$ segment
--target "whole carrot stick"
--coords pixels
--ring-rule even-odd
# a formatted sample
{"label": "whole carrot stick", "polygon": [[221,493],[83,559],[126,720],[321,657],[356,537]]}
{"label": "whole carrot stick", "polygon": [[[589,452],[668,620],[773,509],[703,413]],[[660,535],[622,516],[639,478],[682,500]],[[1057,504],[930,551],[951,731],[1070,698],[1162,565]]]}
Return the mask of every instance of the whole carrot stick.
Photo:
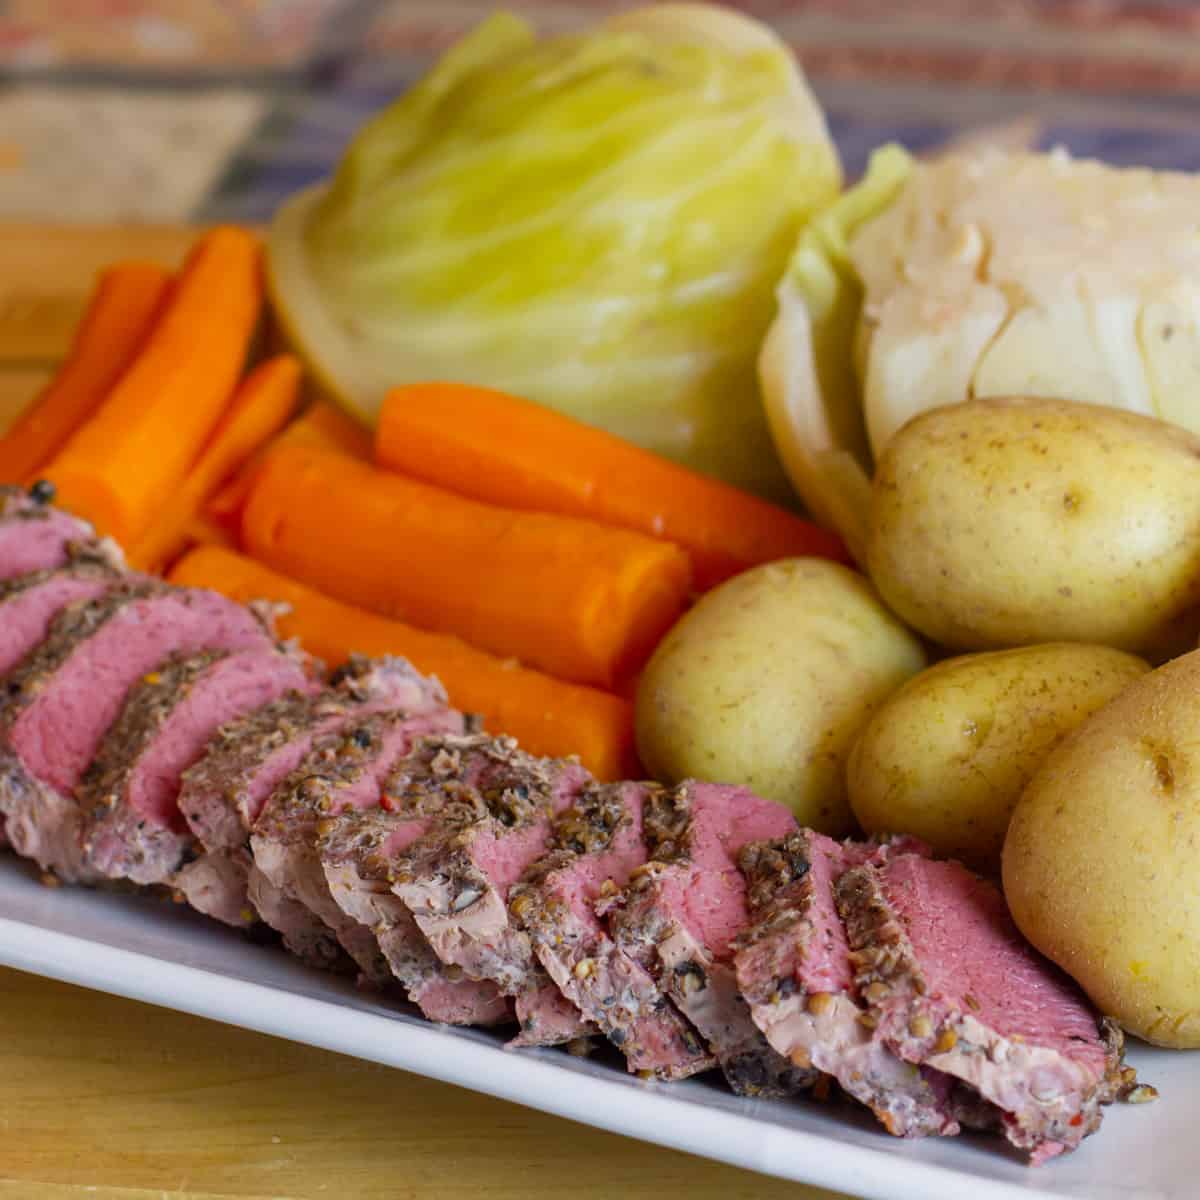
{"label": "whole carrot stick", "polygon": [[371,430],[363,424],[329,401],[319,400],[313,403],[289,429],[290,436],[306,443],[340,450],[344,453],[364,461],[370,461],[373,447]]}
{"label": "whole carrot stick", "polygon": [[206,504],[205,511],[209,518],[234,530],[240,521],[241,513],[263,458],[277,446],[285,444],[313,445],[340,451],[365,461],[372,458],[372,437],[366,427],[328,401],[318,400],[240,469]]}
{"label": "whole carrot stick", "polygon": [[530,753],[553,756],[576,755],[600,779],[615,779],[639,775],[633,748],[632,707],[629,702],[599,690],[562,682],[539,672],[515,666],[446,635],[429,633],[339,602],[283,576],[242,555],[210,545],[189,552],[171,571],[170,580],[182,586],[207,587],[244,603],[261,598],[287,603],[292,611],[278,620],[282,636],[298,638],[306,650],[334,665],[352,653],[404,655],[421,671],[439,677],[455,707],[482,715],[486,730],[513,735]]}
{"label": "whole carrot stick", "polygon": [[376,432],[375,453],[378,464],[475,499],[512,508],[582,517],[664,538],[683,546],[692,558],[697,587],[706,589],[749,567],[783,557],[815,555],[850,561],[838,536],[743,491],[687,469],[614,436],[539,405],[490,389],[450,383],[430,383],[395,388],[385,398]]}
{"label": "whole carrot stick", "polygon": [[157,515],[146,534],[128,551],[128,561],[135,569],[157,573],[187,546],[189,525],[217,486],[245,463],[254,452],[285,426],[297,403],[302,372],[299,362],[291,355],[280,355],[258,365],[241,383],[232,402],[200,456],[183,481]]}
{"label": "whole carrot stick", "polygon": [[690,584],[688,557],[675,546],[626,531],[565,517],[513,511],[476,503],[338,454],[287,445],[267,456],[243,514],[242,543],[249,553],[281,571],[342,600],[427,629],[455,634],[498,655],[514,657],[560,678],[610,688],[639,665],[683,609]]}
{"label": "whole carrot stick", "polygon": [[230,549],[237,549],[237,543],[227,527],[211,520],[201,512],[193,517],[188,523],[185,531],[187,548],[212,545]]}
{"label": "whole carrot stick", "polygon": [[29,484],[103,400],[133,360],[147,336],[167,294],[171,276],[166,269],[150,263],[128,262],[115,265],[102,272],[75,334],[71,349],[52,379],[0,441],[0,482]]}
{"label": "whole carrot stick", "polygon": [[129,546],[140,538],[195,461],[225,409],[241,372],[262,305],[261,254],[256,240],[248,231],[222,226],[201,238],[186,262],[164,310],[140,353],[97,410],[75,433],[46,469],[45,475],[56,485],[59,502]]}

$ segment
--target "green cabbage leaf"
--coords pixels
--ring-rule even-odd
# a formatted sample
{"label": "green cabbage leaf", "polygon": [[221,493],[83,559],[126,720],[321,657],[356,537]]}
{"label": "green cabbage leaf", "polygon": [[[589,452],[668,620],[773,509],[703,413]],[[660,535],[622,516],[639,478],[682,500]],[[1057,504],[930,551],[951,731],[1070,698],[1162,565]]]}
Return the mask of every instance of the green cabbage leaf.
{"label": "green cabbage leaf", "polygon": [[792,494],[768,434],[755,372],[757,350],[775,312],[774,289],[806,220],[838,194],[841,170],[822,117],[789,50],[759,23],[727,11],[687,4],[636,10],[588,32],[538,38],[526,22],[504,13],[487,20],[451,49],[425,78],[361,129],[329,184],[298,194],[281,209],[269,234],[268,259],[272,294],[286,331],[328,392],[367,421],[373,420],[388,388],[407,382],[446,379],[500,388],[541,402],[694,467],[778,499]]}
{"label": "green cabbage leaf", "polygon": [[815,217],[801,234],[778,290],[778,313],[762,346],[759,369],[768,422],[784,466],[810,512],[821,522],[841,532],[853,554],[861,561],[870,497],[872,458],[863,416],[861,375],[866,371],[863,311],[864,285],[850,249],[853,236],[891,206],[911,176],[914,162],[901,147],[890,145],[874,151],[863,179]]}

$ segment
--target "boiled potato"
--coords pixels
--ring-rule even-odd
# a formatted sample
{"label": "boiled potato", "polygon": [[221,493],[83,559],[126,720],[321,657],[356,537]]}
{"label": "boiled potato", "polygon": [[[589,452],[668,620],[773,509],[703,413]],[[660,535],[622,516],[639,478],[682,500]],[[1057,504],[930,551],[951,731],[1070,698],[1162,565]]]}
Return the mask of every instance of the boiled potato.
{"label": "boiled potato", "polygon": [[922,838],[940,855],[962,859],[983,872],[998,875],[1006,828],[1021,791],[1055,743],[1150,668],[1141,658],[1105,647],[1058,643],[968,655],[940,662],[912,678],[882,704],[865,727],[850,756],[847,777],[850,805],[861,826],[869,833],[906,832]]}
{"label": "boiled potato", "polygon": [[925,412],[900,429],[881,456],[873,486],[867,558],[870,574],[886,603],[909,624],[948,649],[977,650],[1064,640],[1102,644],[1164,658],[1194,643],[1200,598],[1200,438],[1176,427],[1125,411],[1064,401],[1005,398],[972,401]]}
{"label": "boiled potato", "polygon": [[1109,704],[1095,713],[1051,752],[1022,795],[1013,814],[1003,852],[1003,887],[1016,922],[1030,941],[1077,980],[1100,1009],[1135,1034],[1164,1046],[1200,1048],[1200,654],[1197,650],[1137,679]]}
{"label": "boiled potato", "polygon": [[861,575],[831,561],[801,558],[780,561],[745,572],[705,595],[666,636],[643,673],[637,693],[637,746],[644,765],[654,776],[672,783],[688,777],[747,786],[758,794],[789,805],[802,823],[831,834],[845,834],[853,827],[843,783],[845,758],[856,735],[879,702],[926,663],[922,645],[882,604]]}

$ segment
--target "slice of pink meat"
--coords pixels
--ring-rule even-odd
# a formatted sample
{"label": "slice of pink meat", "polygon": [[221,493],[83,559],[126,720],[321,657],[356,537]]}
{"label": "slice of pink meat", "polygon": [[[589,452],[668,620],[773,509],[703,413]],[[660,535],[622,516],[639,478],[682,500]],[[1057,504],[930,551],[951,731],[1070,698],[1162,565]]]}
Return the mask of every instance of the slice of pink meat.
{"label": "slice of pink meat", "polygon": [[55,616],[68,606],[98,597],[114,585],[120,577],[116,572],[95,564],[79,564],[19,576],[0,588],[0,675],[12,670],[45,639]]}
{"label": "slice of pink meat", "polygon": [[[512,1020],[512,1004],[491,981],[475,981],[458,972],[452,973],[435,955],[403,901],[391,891],[391,861],[428,831],[435,817],[377,808],[368,810],[348,810],[326,822],[316,843],[331,896],[346,916],[371,931],[388,966],[406,994],[430,1020],[455,1025],[495,1025]],[[420,746],[410,758],[422,753]]]}
{"label": "slice of pink meat", "polygon": [[179,806],[197,839],[207,851],[244,847],[250,830],[272,793],[309,753],[315,740],[351,722],[388,709],[416,713],[446,705],[446,697],[438,682],[420,674],[404,659],[385,657],[375,659],[353,656],[325,689],[317,694],[284,698],[223,728],[197,763],[184,776]]}
{"label": "slice of pink meat", "polygon": [[105,736],[77,791],[83,813],[82,840],[85,864],[109,878],[127,878],[142,885],[169,881],[194,842],[177,804],[182,773],[196,762],[220,726],[285,695],[301,696],[315,692],[320,684],[311,677],[311,664],[300,655],[269,648],[231,652],[213,651],[172,659],[159,665],[130,691],[120,715]]}
{"label": "slice of pink meat", "polygon": [[445,704],[445,691],[402,659],[386,657],[373,660],[354,655],[327,688],[314,695],[289,695],[223,727],[210,742],[202,758],[184,774],[178,805],[203,850],[196,860],[182,867],[172,883],[193,907],[224,922],[245,927],[257,920],[248,896],[249,832],[271,794],[307,756],[318,739],[345,728],[349,723],[389,709],[417,712]]}
{"label": "slice of pink meat", "polygon": [[[654,784],[623,783],[588,786],[553,823],[553,850],[532,868],[514,890],[509,907],[531,939],[537,956],[556,988],[624,1054],[630,1072],[645,1072],[664,1079],[681,1078],[710,1068],[715,1062],[693,1030],[642,965],[620,948],[610,937],[596,910],[615,897],[649,858],[642,821],[646,798],[661,790]],[[519,1044],[535,1044],[544,1040],[535,1014],[524,1016]]]}
{"label": "slice of pink meat", "polygon": [[[98,541],[89,525],[49,507],[42,497],[15,487],[1,487],[0,492],[0,581],[8,581],[21,591],[57,568],[73,563],[88,564],[113,576],[124,567],[119,549],[110,540]],[[25,597],[16,605],[5,604],[0,623],[0,672],[9,670],[44,637],[51,615],[66,604],[86,598],[86,588],[57,587],[39,598]],[[0,847],[8,844],[5,818],[0,814]]]}
{"label": "slice of pink meat", "polygon": [[442,962],[472,979],[495,983],[504,994],[515,998],[527,1045],[537,1024],[539,1039],[572,1040],[595,1032],[590,1022],[561,1003],[533,952],[530,937],[507,911],[508,891],[549,847],[552,816],[570,805],[591,777],[577,762],[530,757],[510,738],[475,735],[427,742],[420,755],[403,760],[388,783],[387,793],[401,807],[426,805],[443,793],[453,798],[428,831],[394,854],[390,867],[393,892],[405,902],[422,934]]}
{"label": "slice of pink meat", "polygon": [[370,931],[347,916],[331,897],[316,847],[319,822],[346,810],[378,807],[383,783],[394,763],[421,737],[463,729],[463,716],[438,702],[420,712],[388,711],[370,716],[318,741],[305,759],[272,794],[255,824],[250,841],[254,862],[249,881],[249,898],[263,919],[282,934],[287,948],[314,965],[336,969],[344,962],[343,950],[357,963],[367,982],[386,982],[393,978]]}
{"label": "slice of pink meat", "polygon": [[955,1135],[963,1123],[994,1125],[994,1119],[975,1120],[982,1110],[976,1100],[965,1106],[952,1081],[934,1070],[918,1070],[895,1055],[864,1018],[865,1006],[858,994],[847,934],[833,898],[836,881],[850,869],[917,846],[910,838],[881,846],[837,841],[805,828],[784,838],[747,845],[738,858],[748,882],[752,924],[737,938],[735,960],[737,986],[772,1048],[799,1067],[816,1069],[835,1079],[847,1094],[868,1107],[893,1136]]}
{"label": "slice of pink meat", "polygon": [[836,883],[836,897],[854,955],[856,982],[883,1041],[906,1062],[958,1079],[1003,1113],[1003,1132],[1037,1164],[1073,1148],[1101,1124],[1101,1106],[1113,1100],[1126,1085],[1121,1069],[1122,1038],[1114,1023],[1102,1021],[1073,982],[1026,943],[1012,921],[1000,890],[959,864],[905,854],[848,871]]}
{"label": "slice of pink meat", "polygon": [[[97,549],[100,545],[92,527],[86,522],[34,499],[30,494],[18,488],[6,487],[0,493],[0,579],[10,579],[28,573],[65,566],[80,550]],[[105,551],[115,563],[119,563],[119,553],[111,543],[105,543]]]}
{"label": "slice of pink meat", "polygon": [[787,1095],[812,1084],[812,1072],[797,1068],[772,1048],[756,1025],[736,985],[733,968],[734,939],[749,921],[745,880],[737,863],[738,852],[748,843],[785,835],[797,827],[789,809],[739,788],[688,781],[667,792],[655,792],[648,799],[643,819],[652,860],[626,889],[609,922],[616,944],[649,971],[661,988],[702,1035],[719,1062],[731,1087],[741,1095]]}
{"label": "slice of pink meat", "polygon": [[272,635],[249,610],[213,592],[136,581],[58,614],[41,646],[7,676],[5,693],[0,699],[0,809],[8,819],[8,834],[16,850],[66,881],[93,882],[104,876],[82,860],[81,813],[73,792],[135,684],[171,656],[213,650],[272,649]]}

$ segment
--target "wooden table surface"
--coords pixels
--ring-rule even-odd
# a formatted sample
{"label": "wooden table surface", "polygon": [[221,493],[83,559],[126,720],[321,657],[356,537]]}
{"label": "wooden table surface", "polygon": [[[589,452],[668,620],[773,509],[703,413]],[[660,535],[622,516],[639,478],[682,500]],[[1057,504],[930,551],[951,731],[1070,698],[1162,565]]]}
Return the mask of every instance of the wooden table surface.
{"label": "wooden table surface", "polygon": [[[705,1200],[825,1200],[833,1194],[793,1185],[611,1135],[421,1077],[118,998],[0,968],[0,1198],[132,1200],[152,1197],[386,1197],[390,1200],[535,1200],[568,1191],[581,1200],[662,1200],[663,1196]],[[0,426],[41,386],[64,351],[97,269],[118,258],[143,257],[176,263],[193,235],[180,228],[62,228],[0,225]]]}

